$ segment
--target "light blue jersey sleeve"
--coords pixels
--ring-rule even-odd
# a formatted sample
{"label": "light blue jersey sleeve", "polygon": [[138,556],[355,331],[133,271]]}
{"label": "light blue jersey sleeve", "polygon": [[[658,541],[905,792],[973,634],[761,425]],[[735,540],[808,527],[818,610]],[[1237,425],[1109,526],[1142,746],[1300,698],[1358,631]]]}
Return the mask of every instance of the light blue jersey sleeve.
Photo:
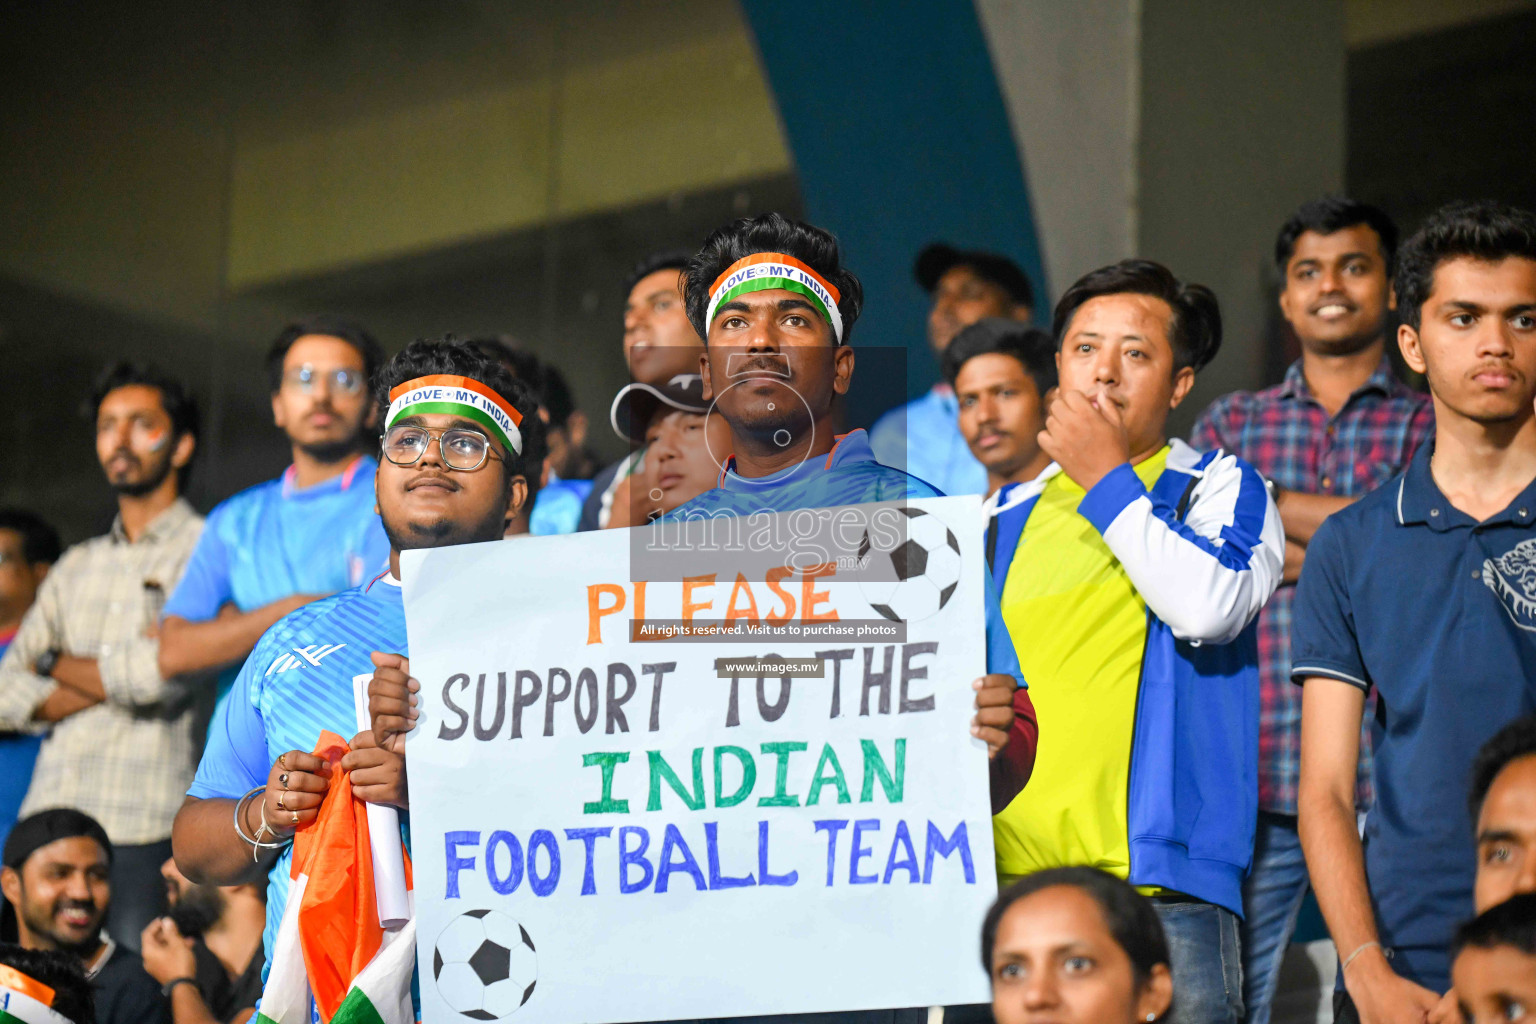
{"label": "light blue jersey sleeve", "polygon": [[228,548],[220,534],[221,518],[216,508],[209,518],[181,578],[163,608],[163,616],[175,616],[193,622],[205,622],[216,617],[220,608],[233,599]]}
{"label": "light blue jersey sleeve", "polygon": [[270,770],[263,718],[252,698],[253,686],[260,681],[263,666],[269,665],[274,655],[264,638],[246,661],[227,698],[222,702],[210,723],[204,753],[188,795],[197,798],[237,798],[254,788],[265,784]]}
{"label": "light blue jersey sleeve", "polygon": [[1027,687],[1027,683],[1023,678],[1016,651],[1001,613],[999,599],[995,585],[990,573],[984,572],[985,616],[985,633],[987,649],[987,672],[1012,676],[1019,687]]}

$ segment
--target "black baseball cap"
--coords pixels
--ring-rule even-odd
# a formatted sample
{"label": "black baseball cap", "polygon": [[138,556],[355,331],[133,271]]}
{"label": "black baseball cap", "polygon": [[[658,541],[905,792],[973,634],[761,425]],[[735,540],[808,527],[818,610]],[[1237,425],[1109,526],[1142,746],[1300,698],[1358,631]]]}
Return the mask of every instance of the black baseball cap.
{"label": "black baseball cap", "polygon": [[109,863],[113,857],[113,846],[104,829],[93,817],[77,809],[60,807],[37,812],[18,822],[7,837],[0,859],[4,866],[19,871],[27,859],[38,849],[60,839],[83,837],[94,839],[102,848]]}
{"label": "black baseball cap", "polygon": [[708,414],[712,404],[703,398],[702,377],[698,374],[678,374],[659,385],[637,382],[629,384],[617,394],[611,408],[610,416],[612,428],[622,438],[634,444],[644,444],[646,431],[658,408],[664,405],[680,411],[698,414]]}
{"label": "black baseball cap", "polygon": [[917,257],[913,270],[915,278],[925,291],[931,294],[944,274],[955,266],[967,266],[983,279],[1003,289],[1015,303],[1033,308],[1035,304],[1034,291],[1028,277],[1014,261],[1001,254],[975,250],[959,250],[945,243],[934,243],[924,248]]}

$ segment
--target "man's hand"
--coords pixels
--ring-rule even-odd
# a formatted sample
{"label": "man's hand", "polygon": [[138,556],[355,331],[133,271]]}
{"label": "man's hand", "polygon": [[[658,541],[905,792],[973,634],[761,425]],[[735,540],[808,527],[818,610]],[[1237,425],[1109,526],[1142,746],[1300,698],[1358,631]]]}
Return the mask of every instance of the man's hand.
{"label": "man's hand", "polygon": [[150,922],[141,934],[141,956],[145,970],[162,986],[172,980],[178,978],[196,976],[196,963],[192,947],[193,940],[183,937],[173,920],[168,917],[162,917]]}
{"label": "man's hand", "polygon": [[1090,490],[1109,472],[1130,461],[1129,441],[1119,408],[1106,397],[1099,399],[1097,407],[1087,394],[1076,391],[1064,391],[1051,403],[1045,429],[1038,436],[1038,442],[1043,451],[1059,464],[1066,475],[1085,490]]}
{"label": "man's hand", "polygon": [[1437,994],[1396,974],[1378,947],[1365,950],[1345,973],[1345,984],[1358,1012],[1361,1024],[1425,1024],[1441,999]]}
{"label": "man's hand", "polygon": [[350,773],[350,781],[354,795],[367,802],[392,805],[401,809],[408,809],[408,793],[404,755],[378,747],[371,730],[356,735],[350,742],[351,749],[340,761],[341,767]]}
{"label": "man's hand", "polygon": [[420,688],[419,681],[409,676],[409,660],[398,654],[373,651],[370,656],[375,668],[368,690],[372,732],[378,746],[395,754],[404,755],[405,733],[412,729],[419,715],[418,700],[414,695]]}
{"label": "man's hand", "polygon": [[1017,685],[1013,677],[1005,674],[989,674],[975,680],[972,685],[976,693],[975,704],[977,711],[971,722],[971,734],[987,742],[989,759],[995,758],[1009,741],[1009,733],[1014,721],[1013,695]]}
{"label": "man's hand", "polygon": [[[313,754],[297,750],[291,750],[281,755],[271,769],[264,794],[259,803],[259,813],[264,815],[269,828],[282,836],[291,835],[304,825],[314,820],[329,785],[330,768],[325,760]],[[254,836],[256,823],[248,821],[248,834]],[[246,818],[253,816],[248,805]]]}

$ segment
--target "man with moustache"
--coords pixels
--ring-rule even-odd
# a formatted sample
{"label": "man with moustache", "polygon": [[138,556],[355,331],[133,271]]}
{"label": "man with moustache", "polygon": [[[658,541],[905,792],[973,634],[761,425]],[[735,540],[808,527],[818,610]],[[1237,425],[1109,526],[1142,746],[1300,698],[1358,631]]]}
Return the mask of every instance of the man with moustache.
{"label": "man with moustache", "polygon": [[[679,251],[656,252],[642,260],[631,272],[627,281],[623,328],[623,355],[633,381],[657,387],[681,374],[697,373],[697,357],[703,345],[687,316],[680,292],[681,271],[685,268],[690,254]],[[597,474],[583,507],[577,530],[593,530],[621,524],[632,525],[630,476],[642,466],[645,450],[643,445]],[[620,510],[618,522],[612,522],[615,506]]]}
{"label": "man with moustache", "polygon": [[[1014,261],[997,253],[958,250],[945,243],[927,245],[914,262],[914,278],[933,299],[926,324],[929,343],[942,365],[945,351],[960,331],[984,318],[999,318],[1028,323],[1035,301],[1031,282]],[[877,459],[890,466],[898,466],[946,494],[987,494],[987,476],[982,464],[974,457],[956,426],[958,403],[951,381],[941,379],[927,394],[881,416],[870,432],[870,443]]]}
{"label": "man with moustache", "polygon": [[389,548],[374,509],[372,482],[377,463],[367,452],[376,424],[369,384],[382,359],[381,347],[363,327],[341,318],[325,316],[292,322],[277,337],[266,356],[273,418],[290,442],[292,463],[279,478],[254,486],[220,503],[208,517],[207,525],[183,577],[164,607],[159,666],[165,677],[226,666],[223,691],[258,638],[283,615],[322,596],[355,586],[381,569]]}
{"label": "man with moustache", "polygon": [[1052,461],[1039,446],[1038,435],[1044,428],[1047,403],[1057,384],[1054,341],[1048,333],[1000,318],[986,318],[962,330],[944,352],[943,367],[958,402],[958,426],[973,455],[987,469],[987,495],[1002,500],[1001,491],[1012,484],[1025,484],[1035,479]]}
{"label": "man with moustache", "polygon": [[[1536,596],[1531,568],[1536,558],[1536,216],[1499,203],[1454,204],[1434,213],[1398,252],[1395,282],[1402,320],[1397,339],[1407,364],[1427,378],[1437,423],[1433,442],[1422,445],[1403,474],[1326,519],[1309,544],[1295,603],[1292,674],[1303,685],[1299,797],[1300,835],[1314,890],[1341,960],[1342,991],[1335,996],[1336,1019],[1369,1023],[1423,1020],[1450,984],[1449,943],[1474,903],[1473,823],[1463,797],[1474,754],[1504,723],[1536,710]],[[1370,692],[1379,698],[1372,725],[1375,797],[1361,837],[1355,818],[1359,720]]]}
{"label": "man with moustache", "polygon": [[[352,679],[379,669],[408,671],[406,623],[398,571],[401,550],[501,540],[508,519],[518,513],[528,497],[527,476],[540,470],[525,457],[526,438],[543,430],[533,392],[496,361],[467,345],[450,341],[415,341],[387,363],[376,380],[375,397],[384,433],[374,491],[391,552],[382,571],[368,583],[306,606],[281,620],[261,638],[210,728],[208,746],[175,824],[176,864],[189,879],[202,884],[235,885],[247,878],[254,857],[280,849],[268,875],[265,947],[268,964],[289,894],[292,836],[315,817],[330,782],[325,762],[312,753],[322,731],[351,736],[357,721]],[[353,737],[341,765],[349,772],[353,795],[365,801],[407,806],[403,751],[381,748],[368,730]]]}
{"label": "man with moustache", "polygon": [[[144,932],[141,952],[146,972],[169,991],[173,1024],[242,1024],[252,1016],[262,993],[262,937],[265,920],[265,884],[259,881],[230,886],[195,885],[180,872],[172,858],[162,866],[171,913],[151,923]],[[183,978],[193,978],[191,985],[179,982]]]}
{"label": "man with moustache", "polygon": [[[1327,197],[1303,204],[1282,226],[1275,244],[1275,266],[1284,279],[1278,304],[1303,348],[1280,384],[1257,392],[1234,392],[1215,401],[1196,422],[1190,441],[1198,449],[1221,448],[1240,456],[1271,481],[1286,536],[1286,567],[1280,588],[1260,612],[1257,627],[1261,687],[1259,813],[1254,866],[1244,884],[1243,971],[1248,1024],[1267,1024],[1284,955],[1309,884],[1296,823],[1302,693],[1290,680],[1291,626],[1295,588],[1311,537],[1326,516],[1345,507],[1402,470],[1434,428],[1429,396],[1414,392],[1396,378],[1384,350],[1388,320],[1395,303],[1389,279],[1398,236],[1391,218],[1375,207],[1345,198]],[[1362,811],[1371,804],[1369,726],[1362,731],[1357,803]]]}
{"label": "man with moustache", "polygon": [[118,893],[106,925],[118,943],[136,950],[144,925],[165,911],[158,866],[170,855],[170,827],[194,764],[191,693],[160,674],[156,630],[165,595],[175,587],[199,537],[204,522],[179,494],[197,444],[198,410],[177,381],[153,369],[118,363],[100,376],[93,400],[97,456],[117,496],[118,514],[109,533],[70,548],[48,574],[0,665],[0,730],[49,729],[38,756],[22,815],[53,806],[77,806],[101,823],[112,841],[111,882]]}
{"label": "man with moustache", "polygon": [[[730,428],[731,453],[725,460],[715,487],[669,513],[663,521],[903,500],[936,495],[925,482],[876,461],[863,430],[833,434],[834,400],[851,386],[856,353],[845,341],[862,308],[862,285],[843,263],[836,238],[820,228],[769,214],[736,222],[713,233],[685,270],[684,296],[690,319],[706,343],[698,362],[703,380],[703,397]],[[1002,807],[1025,786],[1033,762],[1035,734],[1034,713],[991,587],[987,585],[985,634],[989,674],[971,683],[977,694],[972,734],[986,740],[991,758],[993,806]]]}
{"label": "man with moustache", "polygon": [[57,808],[33,814],[17,824],[0,855],[0,888],[8,914],[14,915],[19,945],[28,950],[64,952],[78,958],[93,989],[96,1024],[172,1024],[166,993],[145,971],[139,957],[107,935],[101,926],[112,901],[111,869],[115,851],[102,826],[90,816],[70,808]]}

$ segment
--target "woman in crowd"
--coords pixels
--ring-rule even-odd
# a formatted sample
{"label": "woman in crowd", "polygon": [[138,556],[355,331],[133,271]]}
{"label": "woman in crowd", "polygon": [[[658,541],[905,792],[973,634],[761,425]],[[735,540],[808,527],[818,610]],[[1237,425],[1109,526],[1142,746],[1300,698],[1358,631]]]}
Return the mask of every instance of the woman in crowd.
{"label": "woman in crowd", "polygon": [[1162,1018],[1171,1008],[1173,995],[1167,941],[1152,905],[1125,882],[1093,867],[1071,867],[1046,870],[1025,877],[1002,892],[985,919],[982,934],[982,962],[992,981],[994,1016],[998,1024],[1029,1024],[1046,1020],[1070,1024],[1142,1024]]}

